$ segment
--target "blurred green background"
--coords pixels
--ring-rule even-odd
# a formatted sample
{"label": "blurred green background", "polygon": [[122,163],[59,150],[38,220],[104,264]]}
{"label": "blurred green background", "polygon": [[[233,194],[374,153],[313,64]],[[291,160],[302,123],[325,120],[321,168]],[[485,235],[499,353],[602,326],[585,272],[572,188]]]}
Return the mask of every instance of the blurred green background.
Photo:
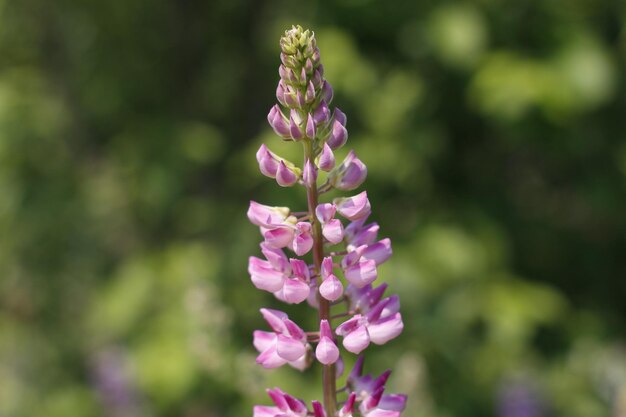
{"label": "blurred green background", "polygon": [[[281,189],[257,171],[254,154],[261,143],[299,161],[300,147],[280,144],[264,118],[275,99],[279,36],[295,23],[315,29],[335,101],[348,115],[349,145],[337,153],[340,159],[353,147],[370,168],[366,187],[383,234],[393,239],[395,256],[381,268],[381,275],[402,298],[406,332],[388,345],[369,349],[367,371],[394,370],[389,389],[411,395],[406,416],[626,417],[626,98],[624,68],[626,57],[626,2],[605,0],[542,0],[453,2],[360,0],[325,1],[0,0],[0,417],[218,417],[249,416],[254,403],[267,403],[264,387],[277,385],[307,399],[319,397],[319,367],[302,374],[288,368],[265,372],[255,364],[250,332],[265,327],[257,308],[278,303],[252,287],[246,271],[248,255],[258,255],[259,234],[244,216],[250,199],[300,209],[305,204],[302,189]],[[285,309],[307,323],[304,306]]]}

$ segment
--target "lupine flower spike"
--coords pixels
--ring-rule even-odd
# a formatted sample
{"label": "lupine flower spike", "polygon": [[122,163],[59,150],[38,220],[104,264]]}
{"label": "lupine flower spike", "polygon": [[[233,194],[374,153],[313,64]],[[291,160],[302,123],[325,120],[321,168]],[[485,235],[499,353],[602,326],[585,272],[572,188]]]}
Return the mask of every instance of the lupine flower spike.
{"label": "lupine flower spike", "polygon": [[[258,289],[272,293],[279,300],[289,304],[306,303],[317,310],[318,329],[304,330],[281,311],[261,307],[261,313],[270,329],[254,331],[253,343],[258,352],[257,363],[266,368],[275,368],[287,364],[302,371],[318,361],[322,368],[322,402],[314,401],[309,405],[277,388],[266,390],[274,405],[260,405],[253,408],[253,417],[354,417],[398,417],[405,407],[406,395],[384,393],[390,370],[375,378],[363,374],[363,355],[358,358],[344,389],[336,390],[336,380],[343,370],[340,345],[349,353],[360,354],[372,343],[382,345],[398,336],[404,330],[398,295],[384,296],[387,284],[372,285],[379,278],[378,267],[393,255],[389,238],[378,239],[378,223],[365,224],[372,210],[366,191],[324,202],[320,202],[320,195],[329,190],[352,191],[360,187],[367,177],[367,168],[352,149],[338,165],[334,152],[345,145],[348,138],[347,117],[339,108],[330,108],[334,91],[325,77],[314,33],[297,26],[288,30],[280,40],[279,82],[276,91],[277,104],[272,106],[267,117],[270,126],[282,141],[300,142],[305,150],[301,167],[279,156],[262,143],[255,157],[262,174],[275,180],[280,187],[288,187],[300,184],[306,192],[306,210],[293,212],[287,207],[266,205],[251,201],[247,215],[252,224],[259,227],[263,242],[259,245],[263,257],[250,256],[248,270],[252,283]],[[346,397],[337,399],[337,392]]]}

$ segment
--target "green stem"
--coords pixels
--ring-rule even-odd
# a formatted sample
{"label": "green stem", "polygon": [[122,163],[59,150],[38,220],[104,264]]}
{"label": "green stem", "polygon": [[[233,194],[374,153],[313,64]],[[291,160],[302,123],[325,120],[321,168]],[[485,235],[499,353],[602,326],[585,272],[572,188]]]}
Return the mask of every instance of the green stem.
{"label": "green stem", "polygon": [[[321,275],[321,265],[324,256],[323,241],[321,226],[315,215],[315,210],[318,204],[318,197],[317,182],[311,186],[307,188],[307,197],[310,220],[312,224],[314,244],[313,249],[314,266],[317,274]],[[323,365],[323,402],[326,413],[328,417],[334,417],[336,412],[336,391],[335,364]],[[330,325],[330,302],[322,297],[318,293],[319,307],[319,320],[328,320]],[[311,140],[304,139],[304,163],[309,159],[312,163],[315,157]],[[321,284],[321,276],[318,278],[318,284]]]}

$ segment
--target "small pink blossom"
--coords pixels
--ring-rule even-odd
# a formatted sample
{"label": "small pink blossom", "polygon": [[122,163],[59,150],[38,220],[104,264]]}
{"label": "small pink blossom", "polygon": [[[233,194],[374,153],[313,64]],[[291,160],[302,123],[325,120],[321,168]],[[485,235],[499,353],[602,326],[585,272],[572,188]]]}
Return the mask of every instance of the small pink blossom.
{"label": "small pink blossom", "polygon": [[353,353],[358,354],[364,350],[370,343],[381,345],[398,336],[403,331],[403,324],[401,315],[397,310],[400,304],[395,302],[393,298],[389,297],[381,301],[369,311],[365,314],[356,314],[350,319],[340,325],[336,330],[337,335],[343,336],[343,346],[349,351]]}
{"label": "small pink blossom", "polygon": [[307,365],[306,356],[310,348],[303,330],[287,317],[286,313],[276,310],[262,308],[261,313],[274,332],[255,331],[253,344],[260,353],[257,357],[257,362],[266,368],[273,368],[281,366],[287,363],[298,369],[304,369]]}

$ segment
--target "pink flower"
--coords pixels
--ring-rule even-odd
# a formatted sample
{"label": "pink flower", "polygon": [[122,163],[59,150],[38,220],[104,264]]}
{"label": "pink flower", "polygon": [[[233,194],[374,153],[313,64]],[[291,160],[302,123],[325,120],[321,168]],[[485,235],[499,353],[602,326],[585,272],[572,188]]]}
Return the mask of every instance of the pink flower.
{"label": "pink flower", "polygon": [[345,277],[350,283],[358,288],[361,288],[375,281],[377,276],[376,260],[363,258],[362,255],[368,246],[364,245],[347,254],[342,260],[341,264]]}
{"label": "pink flower", "polygon": [[358,354],[366,348],[371,343],[381,345],[398,336],[403,331],[403,324],[401,315],[398,311],[399,307],[399,303],[392,297],[388,297],[378,303],[365,314],[356,314],[350,319],[340,325],[336,330],[337,335],[343,336],[343,346],[349,351],[353,353]]}
{"label": "pink flower", "polygon": [[273,294],[280,300],[290,304],[298,304],[307,299],[310,293],[310,279],[308,266],[304,261],[296,259],[290,259],[292,275],[284,280],[283,286]]}
{"label": "pink flower", "polygon": [[362,218],[349,224],[344,231],[344,236],[347,242],[346,248],[348,251],[352,251],[358,247],[364,245],[368,245],[373,243],[376,241],[380,228],[377,223],[371,223],[366,225],[362,225],[366,219]]}
{"label": "pink flower", "polygon": [[319,156],[318,163],[318,167],[322,170],[327,172],[333,169],[335,165],[335,158],[332,150],[328,144],[324,143],[322,150]]}
{"label": "pink flower", "polygon": [[[362,288],[358,288],[349,284],[345,292],[350,302],[350,310],[363,314],[368,312],[381,301],[383,295],[387,287],[387,283],[383,283],[374,289],[370,284]],[[399,298],[397,295],[393,295],[388,298],[392,301],[387,301],[384,313],[389,309],[399,310]]]}
{"label": "pink flower", "polygon": [[[360,356],[348,377],[347,382],[348,387],[352,390],[356,400],[366,404],[361,406],[366,410],[372,406],[389,411],[403,411],[405,407],[407,398],[405,394],[381,394],[392,371],[388,370],[375,379],[369,374],[363,375],[364,356]],[[377,400],[376,397],[378,392],[382,395]]]}
{"label": "pink flower", "polygon": [[343,240],[343,226],[340,220],[334,218],[336,211],[336,207],[334,204],[326,203],[317,206],[315,213],[322,226],[322,234],[330,243],[337,244]]}
{"label": "pink flower", "polygon": [[344,217],[353,221],[369,216],[371,212],[371,206],[367,196],[367,192],[364,191],[354,196],[343,198],[336,198],[334,201],[337,211]]}
{"label": "pink flower", "polygon": [[265,239],[266,243],[271,247],[276,248],[281,248],[289,246],[294,238],[295,230],[295,225],[297,221],[296,217],[290,215],[290,210],[286,207],[273,207],[264,205],[251,201],[247,214],[250,222],[260,227],[261,233]]}
{"label": "pink flower", "polygon": [[320,325],[320,339],[316,348],[315,354],[317,359],[324,365],[329,365],[335,363],[339,357],[339,351],[333,340],[333,337],[329,323],[327,320],[321,320]]}
{"label": "pink flower", "polygon": [[319,288],[320,293],[326,300],[334,301],[340,298],[343,293],[343,286],[341,282],[333,273],[333,263],[331,257],[327,257],[322,260],[321,271],[322,282]]}
{"label": "pink flower", "polygon": [[[329,182],[337,189],[347,191],[354,190],[362,184],[367,176],[367,168],[363,162],[357,157],[353,150],[348,155],[339,166],[335,167],[329,174]],[[334,146],[330,145],[331,149]]]}
{"label": "pink flower", "polygon": [[248,213],[248,217],[252,223],[260,227],[261,232],[265,239],[265,242],[269,247],[278,249],[287,247],[294,251],[298,256],[302,256],[311,250],[314,241],[311,233],[312,231],[310,222],[298,222],[295,216],[291,216],[288,207],[275,207],[267,206],[251,201]]}
{"label": "pink flower", "polygon": [[306,405],[302,400],[297,399],[277,388],[271,390],[269,389],[266,391],[276,406],[255,406],[253,409],[253,417],[306,417],[308,412]]}
{"label": "pink flower", "polygon": [[[274,105],[270,110],[267,118],[270,125],[276,133],[284,139],[290,139],[291,137],[289,130],[288,120],[284,115],[278,105]],[[284,97],[284,85],[279,84],[277,91],[277,96],[281,94],[281,98]]]}
{"label": "pink flower", "polygon": [[306,356],[311,347],[306,340],[306,336],[303,330],[292,321],[288,317],[285,313],[275,310],[262,308],[261,313],[274,332],[255,331],[253,343],[255,347],[260,353],[257,357],[257,362],[266,368],[275,368],[288,363],[297,369],[303,370],[308,365]]}
{"label": "pink flower", "polygon": [[311,415],[314,417],[326,417],[326,414],[321,404],[317,401],[312,401],[313,411],[314,412],[310,413],[304,401],[296,398],[284,392],[278,388],[266,391],[276,406],[255,406],[253,409],[253,417],[304,417]]}
{"label": "pink flower", "polygon": [[309,252],[313,246],[314,241],[311,232],[312,231],[311,224],[307,222],[299,222],[295,225],[294,236],[292,241],[289,245],[292,250],[299,256],[301,256]]}
{"label": "pink flower", "polygon": [[308,265],[303,261],[296,259],[292,259],[288,260],[284,253],[281,249],[276,249],[271,247],[264,241],[261,245],[261,249],[267,260],[263,260],[255,257],[250,257],[248,269],[253,284],[259,289],[274,293],[276,297],[282,301],[292,304],[300,303],[308,298],[310,291],[310,278]]}

